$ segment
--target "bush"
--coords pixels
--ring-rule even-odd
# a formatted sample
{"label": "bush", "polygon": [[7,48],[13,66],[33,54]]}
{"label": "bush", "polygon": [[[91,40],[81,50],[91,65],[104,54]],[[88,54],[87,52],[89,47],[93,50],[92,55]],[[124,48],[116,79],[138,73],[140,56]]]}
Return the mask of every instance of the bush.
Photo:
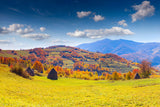
{"label": "bush", "polygon": [[90,78],[90,76],[86,74],[83,74],[81,77],[81,79],[89,80]]}
{"label": "bush", "polygon": [[16,74],[25,78],[29,78],[29,74],[25,71],[23,69],[21,66],[15,66],[11,68],[11,72],[15,73]]}
{"label": "bush", "polygon": [[62,77],[63,77],[63,74],[60,74],[57,76]]}
{"label": "bush", "polygon": [[98,76],[94,76],[90,78],[93,80],[99,80]]}

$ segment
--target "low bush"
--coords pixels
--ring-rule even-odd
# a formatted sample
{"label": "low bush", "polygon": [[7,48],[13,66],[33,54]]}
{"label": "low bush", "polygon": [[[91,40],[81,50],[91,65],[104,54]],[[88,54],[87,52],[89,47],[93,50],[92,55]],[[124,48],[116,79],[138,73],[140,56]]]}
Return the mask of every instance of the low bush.
{"label": "low bush", "polygon": [[29,74],[25,71],[23,69],[21,66],[15,66],[11,68],[11,72],[15,73],[16,74],[25,78],[29,78]]}

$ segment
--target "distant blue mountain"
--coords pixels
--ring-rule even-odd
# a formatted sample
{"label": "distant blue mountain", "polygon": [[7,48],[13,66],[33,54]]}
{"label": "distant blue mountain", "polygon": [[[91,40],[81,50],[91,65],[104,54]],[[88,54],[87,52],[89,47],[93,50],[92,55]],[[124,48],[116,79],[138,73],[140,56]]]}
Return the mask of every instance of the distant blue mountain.
{"label": "distant blue mountain", "polygon": [[124,58],[137,62],[139,62],[143,60],[143,59],[147,59],[152,62],[152,65],[159,65],[160,63],[160,43],[144,43],[136,42],[128,40],[124,40],[122,39],[116,40],[104,39],[92,43],[88,43],[82,44],[78,46],[79,48],[94,52],[109,53],[111,53],[119,55]]}

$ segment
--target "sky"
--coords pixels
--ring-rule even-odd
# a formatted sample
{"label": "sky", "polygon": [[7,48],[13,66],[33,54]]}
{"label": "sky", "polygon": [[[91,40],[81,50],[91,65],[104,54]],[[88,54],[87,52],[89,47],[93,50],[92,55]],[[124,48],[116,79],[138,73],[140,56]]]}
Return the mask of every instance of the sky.
{"label": "sky", "polygon": [[59,45],[76,46],[83,43],[88,43],[107,38],[115,40],[116,39],[123,39],[130,40],[138,42],[160,42],[160,0],[147,0],[149,1],[141,0],[0,0],[0,49],[28,49],[38,47],[46,47],[55,45]]}

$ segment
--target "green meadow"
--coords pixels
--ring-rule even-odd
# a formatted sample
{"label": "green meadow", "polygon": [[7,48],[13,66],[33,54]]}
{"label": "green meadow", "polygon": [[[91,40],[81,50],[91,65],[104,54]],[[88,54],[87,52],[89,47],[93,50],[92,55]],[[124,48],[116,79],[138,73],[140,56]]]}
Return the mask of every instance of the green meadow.
{"label": "green meadow", "polygon": [[66,78],[60,78],[57,80],[50,80],[43,76],[35,76],[30,79],[26,79],[19,76],[10,72],[8,67],[5,65],[0,65],[0,107],[73,107],[100,107],[122,107],[126,106],[133,107],[141,106],[146,107],[158,107],[160,104],[160,78],[155,78],[135,80],[116,81],[102,80],[94,81],[96,80],[85,80]]}

